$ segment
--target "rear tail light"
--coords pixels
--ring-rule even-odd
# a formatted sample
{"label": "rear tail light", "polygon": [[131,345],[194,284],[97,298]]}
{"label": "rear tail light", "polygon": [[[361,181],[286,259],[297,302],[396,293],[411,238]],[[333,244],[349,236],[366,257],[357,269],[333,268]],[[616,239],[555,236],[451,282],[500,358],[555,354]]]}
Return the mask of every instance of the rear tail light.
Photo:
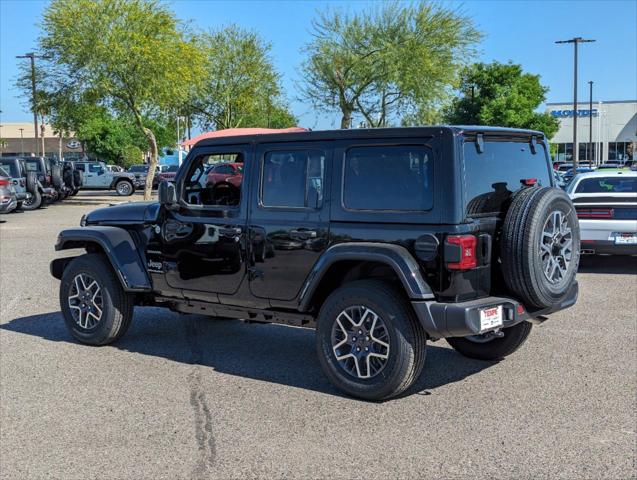
{"label": "rear tail light", "polygon": [[10,184],[10,180],[6,179],[0,179],[0,186],[9,186]]}
{"label": "rear tail light", "polygon": [[477,240],[474,235],[455,235],[453,236],[448,236],[446,239],[447,248],[445,250],[446,258],[452,261],[447,261],[447,268],[453,270],[465,270],[472,269],[477,267],[477,255],[476,250]]}
{"label": "rear tail light", "polygon": [[583,219],[610,219],[614,217],[614,209],[610,208],[577,208],[577,214],[578,218]]}

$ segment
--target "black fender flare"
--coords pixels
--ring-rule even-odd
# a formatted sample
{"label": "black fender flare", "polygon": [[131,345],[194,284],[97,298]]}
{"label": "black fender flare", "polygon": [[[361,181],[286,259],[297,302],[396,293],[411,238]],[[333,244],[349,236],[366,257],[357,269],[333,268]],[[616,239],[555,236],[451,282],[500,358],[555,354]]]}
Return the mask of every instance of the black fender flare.
{"label": "black fender flare", "polygon": [[[77,248],[84,248],[87,244],[92,243],[100,245],[111,264],[119,279],[124,290],[130,292],[152,292],[152,285],[142,258],[138,252],[138,248],[128,231],[122,228],[110,226],[91,226],[63,230],[58,236],[55,251]],[[59,279],[69,259],[56,259],[51,264],[51,272],[53,276]]]}
{"label": "black fender flare", "polygon": [[366,242],[349,242],[334,245],[327,249],[315,264],[308,276],[301,290],[299,305],[299,311],[307,311],[312,298],[324,275],[333,264],[339,261],[348,260],[372,261],[386,264],[392,268],[400,280],[408,297],[413,300],[430,300],[435,298],[433,292],[422,276],[419,265],[406,248],[401,245]]}

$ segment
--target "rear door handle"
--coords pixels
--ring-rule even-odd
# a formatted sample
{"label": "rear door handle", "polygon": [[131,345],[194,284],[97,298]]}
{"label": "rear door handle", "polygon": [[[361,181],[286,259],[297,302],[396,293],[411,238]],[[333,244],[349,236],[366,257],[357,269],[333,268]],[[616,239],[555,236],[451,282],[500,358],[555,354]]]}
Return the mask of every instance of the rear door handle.
{"label": "rear door handle", "polygon": [[316,238],[317,236],[317,232],[313,230],[301,229],[294,229],[290,231],[291,238],[292,237],[298,239],[305,239]]}

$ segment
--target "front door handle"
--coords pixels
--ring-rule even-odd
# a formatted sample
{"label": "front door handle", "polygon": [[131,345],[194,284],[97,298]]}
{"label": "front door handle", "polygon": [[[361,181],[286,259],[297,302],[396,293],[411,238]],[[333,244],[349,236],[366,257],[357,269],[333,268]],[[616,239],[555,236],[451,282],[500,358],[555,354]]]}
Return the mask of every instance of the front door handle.
{"label": "front door handle", "polygon": [[294,229],[290,231],[290,234],[292,238],[301,239],[312,239],[317,237],[317,232],[313,230],[301,229]]}

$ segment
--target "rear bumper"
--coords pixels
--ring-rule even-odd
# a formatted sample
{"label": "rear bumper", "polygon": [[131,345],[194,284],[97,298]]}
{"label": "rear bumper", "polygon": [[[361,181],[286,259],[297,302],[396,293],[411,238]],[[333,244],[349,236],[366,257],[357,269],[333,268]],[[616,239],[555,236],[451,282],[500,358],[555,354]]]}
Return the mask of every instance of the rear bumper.
{"label": "rear bumper", "polygon": [[50,198],[55,196],[57,192],[56,192],[54,188],[50,187],[43,187],[42,190],[42,196],[46,198]]}
{"label": "rear bumper", "polygon": [[507,328],[523,321],[540,317],[570,307],[576,302],[578,295],[578,283],[574,282],[567,296],[560,304],[545,309],[528,311],[524,308],[521,312],[517,312],[520,302],[512,298],[504,297],[487,297],[471,301],[454,303],[441,303],[433,301],[413,301],[412,305],[424,329],[430,338],[435,339],[454,337],[462,337],[484,333],[480,328],[480,310],[501,305],[503,309],[503,324],[501,328]]}
{"label": "rear bumper", "polygon": [[637,244],[633,245],[623,244],[617,245],[614,241],[604,240],[581,240],[581,252],[584,254],[600,254],[623,255],[637,255]]}

